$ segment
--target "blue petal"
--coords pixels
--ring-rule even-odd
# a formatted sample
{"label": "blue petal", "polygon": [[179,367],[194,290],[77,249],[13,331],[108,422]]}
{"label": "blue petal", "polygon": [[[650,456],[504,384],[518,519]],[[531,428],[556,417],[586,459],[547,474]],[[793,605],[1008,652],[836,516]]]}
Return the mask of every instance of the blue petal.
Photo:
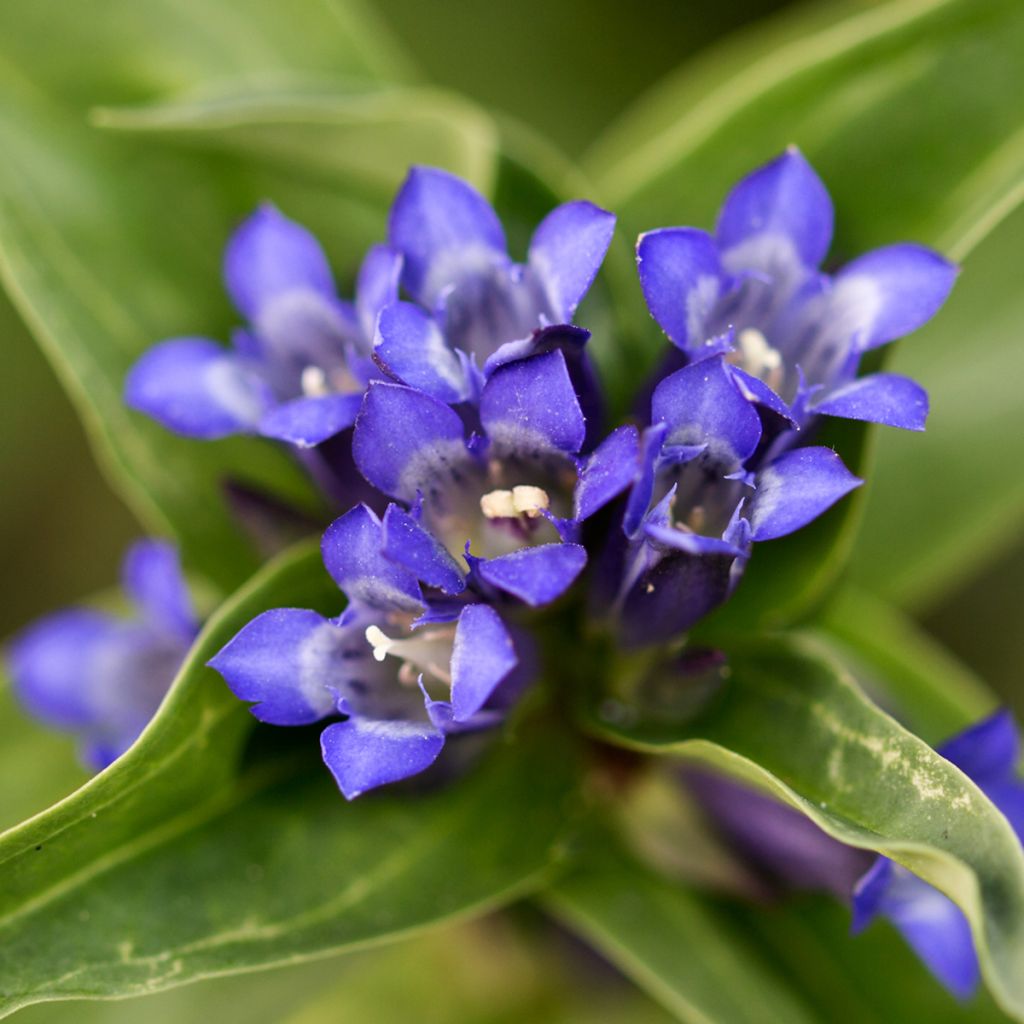
{"label": "blue petal", "polygon": [[324,396],[299,398],[272,408],[260,419],[259,432],[264,436],[291,443],[301,448],[313,447],[345,430],[354,423],[362,403],[363,393],[351,394],[332,394]]}
{"label": "blue petal", "polygon": [[585,437],[585,422],[561,351],[555,351],[503,366],[492,375],[483,389],[480,406],[481,421],[489,438],[508,451],[524,454],[537,450],[553,449],[573,453],[579,450]]}
{"label": "blue petal", "polygon": [[308,230],[283,215],[272,205],[267,202],[238,227],[225,251],[224,272],[226,287],[236,307],[251,321],[255,321],[269,301],[289,291],[312,291],[332,298],[335,294],[335,288],[329,264],[318,242]]}
{"label": "blue petal", "polygon": [[656,476],[656,471],[667,427],[662,423],[646,429],[641,436],[637,478],[633,487],[629,494],[623,518],[623,531],[629,537],[634,537],[638,531],[652,501]]}
{"label": "blue petal", "polygon": [[454,720],[464,723],[483,707],[498,686],[516,666],[518,660],[512,640],[499,615],[489,606],[482,604],[472,604],[465,607],[459,618],[455,636],[451,666],[452,681],[451,698]]}
{"label": "blue petal", "polygon": [[1011,827],[1019,839],[1024,843],[1024,782],[1014,776],[1001,781],[984,783],[982,787],[986,795],[1007,819]]}
{"label": "blue petal", "polygon": [[816,268],[827,254],[831,241],[833,225],[833,206],[827,190],[814,170],[796,147],[790,147],[782,155],[749,175],[736,185],[727,198],[720,213],[716,231],[719,246],[729,261],[740,257],[735,266],[730,263],[730,270],[751,269],[776,273],[780,263],[791,264],[795,258],[806,267]]}
{"label": "blue petal", "polygon": [[555,600],[569,588],[585,567],[587,558],[585,549],[581,545],[552,543],[521,549],[510,554],[477,562],[474,569],[486,583],[517,598],[531,606],[541,606]]}
{"label": "blue petal", "polygon": [[131,369],[126,379],[125,400],[130,407],[151,416],[167,428],[183,435],[209,440],[254,430],[266,406],[269,397],[259,381],[240,359],[212,341],[201,338],[177,338],[162,342],[147,351]]}
{"label": "blue petal", "polygon": [[410,171],[393,204],[389,218],[389,243],[403,254],[402,283],[415,299],[429,308],[433,308],[441,291],[468,271],[506,255],[506,241],[500,221],[488,202],[472,187],[454,175],[434,168],[414,167]]}
{"label": "blue petal", "polygon": [[415,576],[385,556],[383,526],[375,514],[365,505],[359,505],[334,521],[325,532],[322,541],[323,560],[328,572],[351,602],[358,602],[373,608],[385,610],[421,611],[422,595]]}
{"label": "blue petal", "polygon": [[928,321],[944,303],[957,276],[958,268],[935,252],[922,246],[904,243],[871,251],[848,264],[836,275],[828,306],[828,316],[846,325],[861,349],[871,349],[909,333]]}
{"label": "blue petal", "polygon": [[1020,758],[1020,738],[1011,712],[1003,708],[948,740],[937,749],[940,754],[959,768],[984,789],[987,782],[1013,778]]}
{"label": "blue petal", "polygon": [[962,911],[944,894],[908,871],[882,858],[860,882],[854,892],[855,930],[859,930],[875,914],[884,915],[894,923],[908,943],[938,980],[959,998],[966,999],[974,992],[980,979],[980,971],[969,924]]}
{"label": "blue petal", "polygon": [[185,643],[190,643],[199,627],[182,571],[177,551],[171,543],[157,540],[144,540],[133,544],[122,563],[122,586],[149,622],[157,628],[177,636]]}
{"label": "blue petal", "polygon": [[428,493],[440,476],[449,474],[468,459],[461,418],[448,405],[415,389],[391,383],[371,383],[356,422],[353,438],[353,456],[360,471],[371,484],[390,496],[408,502],[415,501],[418,492]]}
{"label": "blue petal", "polygon": [[929,408],[927,392],[913,380],[896,374],[879,373],[858,379],[827,393],[824,399],[810,406],[813,413],[877,423],[909,430],[924,431]]}
{"label": "blue petal", "polygon": [[410,303],[396,302],[381,309],[375,340],[375,354],[385,368],[401,381],[449,404],[455,404],[469,397],[471,385],[462,361],[448,344],[436,321],[420,307]]}
{"label": "blue petal", "polygon": [[695,555],[723,555],[741,558],[745,553],[735,545],[722,538],[702,535],[659,523],[650,523],[644,526],[644,534],[651,540],[673,550]]}
{"label": "blue petal", "polygon": [[657,386],[652,397],[652,420],[667,424],[666,446],[706,446],[705,460],[725,473],[734,472],[755,450],[761,437],[762,427],[760,417],[752,404],[739,390],[730,371],[719,357],[694,363],[670,375]]}
{"label": "blue petal", "polygon": [[730,364],[729,369],[741,392],[747,400],[770,410],[785,420],[792,426],[797,426],[793,412],[787,404],[781,399],[771,387],[759,378],[752,376],[742,369]]}
{"label": "blue petal", "polygon": [[540,223],[532,238],[529,251],[529,262],[547,294],[555,319],[568,322],[591,285],[607,252],[615,226],[614,215],[586,201],[573,201],[556,208]]}
{"label": "blue petal", "polygon": [[427,586],[435,587],[450,595],[461,593],[466,585],[462,570],[447,549],[430,533],[424,529],[406,512],[392,503],[385,513],[383,524],[383,553],[386,558],[401,566]]}
{"label": "blue petal", "polygon": [[400,253],[386,245],[375,245],[368,250],[360,269],[356,285],[356,309],[361,331],[368,347],[374,337],[378,315],[383,308],[398,299],[398,288],[402,265],[402,258]]}
{"label": "blue petal", "polygon": [[335,696],[330,688],[346,658],[346,643],[351,644],[353,639],[334,623],[309,610],[283,608],[265,612],[246,625],[208,664],[220,673],[233,693],[242,700],[256,703],[250,710],[257,719],[276,725],[301,725],[315,722],[335,711]]}
{"label": "blue petal", "polygon": [[384,721],[352,717],[346,721],[332,724],[325,729],[321,737],[322,757],[346,799],[352,800],[368,790],[413,776],[425,770],[436,760],[444,745],[444,734],[430,722]]}
{"label": "blue petal", "polygon": [[96,719],[93,692],[101,673],[123,658],[123,652],[134,650],[138,629],[114,616],[87,609],[73,609],[46,616],[23,631],[12,643],[9,656],[10,672],[19,698],[34,716],[59,728],[80,728],[92,725]]}
{"label": "blue petal", "polygon": [[723,285],[720,261],[715,243],[707,233],[691,228],[667,228],[648,232],[640,236],[637,246],[638,271],[644,296],[651,314],[671,341],[681,349],[699,349],[707,340],[707,322],[717,302]]}
{"label": "blue petal", "polygon": [[634,426],[627,425],[618,428],[610,434],[586,460],[579,473],[574,499],[576,521],[584,521],[620,494],[636,480],[640,469],[639,458],[639,434]]}
{"label": "blue petal", "polygon": [[832,505],[863,482],[848,471],[835,451],[824,447],[806,447],[787,452],[757,474],[755,493],[748,508],[753,541],[761,541],[781,537],[802,527],[816,518]]}

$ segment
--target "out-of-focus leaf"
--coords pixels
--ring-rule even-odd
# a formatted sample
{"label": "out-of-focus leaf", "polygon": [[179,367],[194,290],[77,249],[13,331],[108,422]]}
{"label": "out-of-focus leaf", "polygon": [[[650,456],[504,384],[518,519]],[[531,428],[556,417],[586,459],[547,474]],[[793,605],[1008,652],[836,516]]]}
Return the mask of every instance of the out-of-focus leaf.
{"label": "out-of-focus leaf", "polygon": [[854,587],[848,585],[829,602],[808,632],[827,644],[877,702],[889,708],[895,716],[934,746],[993,711],[997,699],[978,678],[898,609]]}
{"label": "out-of-focus leaf", "polygon": [[[210,79],[233,75],[234,89],[263,87],[291,67],[315,73],[337,91],[366,94],[382,65],[342,5],[310,5],[308,18],[275,1],[252,5],[207,6],[189,16],[155,1],[108,10],[87,27],[100,40],[92,49],[70,29],[81,24],[67,2],[42,4],[52,18],[46,37],[56,48],[77,51],[68,65],[32,60],[39,39],[33,13],[11,20],[0,43],[0,77],[6,94],[0,129],[5,157],[0,173],[0,275],[16,306],[47,352],[89,425],[104,465],[150,530],[175,534],[187,559],[226,588],[236,586],[257,565],[252,543],[237,528],[224,499],[225,481],[272,492],[323,519],[307,480],[285,453],[259,440],[204,443],[179,438],[124,408],[120,395],[126,370],[146,347],[164,336],[194,333],[225,337],[233,321],[220,285],[220,255],[233,223],[268,195],[320,234],[341,275],[352,275],[366,245],[383,234],[387,200],[409,163],[421,158],[480,174],[485,158],[467,141],[484,121],[476,114],[465,129],[468,105],[404,94],[401,112],[393,100],[367,100],[346,126],[352,147],[365,150],[373,137],[378,166],[349,160],[348,175],[314,182],[280,163],[252,168],[245,154],[208,154],[87,126],[81,99],[149,102],[157,89],[211,88]],[[60,69],[84,82],[76,93]],[[133,34],[145,36],[144,45],[130,46]]]}
{"label": "out-of-focus leaf", "polygon": [[[837,204],[837,234],[832,257],[842,262],[868,247],[907,238],[936,245],[962,261],[1017,201],[1024,166],[1023,116],[1017,98],[1024,90],[1024,9],[1014,0],[901,0],[869,7],[819,5],[750,32],[680,72],[627,113],[594,148],[585,166],[599,188],[598,197],[617,210],[626,236],[673,223],[709,227],[730,183],[792,142],[800,145],[821,173]],[[838,576],[855,540],[861,501],[854,497],[796,536],[759,546],[742,587],[711,628],[720,634],[790,622],[808,613]],[[623,325],[648,323],[633,360],[623,367],[638,376],[648,370],[665,344],[635,299],[622,292]],[[854,471],[870,474],[865,427],[844,428],[822,439],[836,445]],[[988,308],[994,331],[975,321],[970,334],[974,345],[990,351],[993,364],[1007,359],[1001,313]],[[1010,489],[982,514],[989,518],[1019,514],[1020,497]],[[904,343],[916,351],[921,382],[931,388],[925,338]],[[899,524],[917,523],[923,505],[915,504]],[[959,505],[948,520],[950,535],[963,520]],[[904,444],[908,459],[915,458],[917,437]],[[933,499],[926,514],[944,520]],[[887,559],[879,558],[875,572],[886,573]]]}
{"label": "out-of-focus leaf", "polygon": [[[919,609],[935,605],[956,586],[1017,540],[1024,522],[1024,412],[1020,386],[1024,376],[1024,274],[1021,269],[1024,208],[1019,207],[970,254],[947,309],[912,342],[899,346],[889,367],[925,382],[931,395],[932,411],[924,437],[887,436],[872,471],[873,483],[851,565],[852,576],[865,587],[901,605]],[[1016,191],[1018,202],[1024,198],[1024,180]]]}
{"label": "out-of-focus leaf", "polygon": [[662,718],[636,722],[637,710],[607,701],[590,715],[589,726],[600,736],[636,750],[695,758],[765,789],[803,813],[832,836],[849,845],[877,851],[900,862],[956,900],[970,920],[986,979],[995,997],[1008,1012],[1024,1020],[1024,850],[1006,820],[966,776],[870,702],[807,640],[759,640],[732,653],[729,676],[703,713],[685,723]]}
{"label": "out-of-focus leaf", "polygon": [[[272,606],[301,606],[336,612],[339,599],[312,546],[304,546],[271,564],[214,616],[201,635],[160,711],[132,750],[75,794],[0,838],[0,1014],[47,999],[138,995],[204,977],[290,962],[393,937],[454,916],[479,912],[538,886],[559,856],[577,773],[573,747],[535,719],[525,722],[520,735],[493,736],[493,748],[460,779],[442,779],[345,803],[319,759],[318,729],[287,730],[264,727],[254,732],[248,758],[239,763],[241,743],[253,720],[205,662],[255,613]],[[456,742],[446,762],[471,750]]]}
{"label": "out-of-focus leaf", "polygon": [[820,1018],[811,1012],[797,992],[774,971],[762,954],[733,923],[700,897],[651,873],[618,847],[612,837],[604,836],[599,844],[591,843],[574,871],[543,893],[542,902],[555,916],[599,950],[685,1024],[807,1024]]}

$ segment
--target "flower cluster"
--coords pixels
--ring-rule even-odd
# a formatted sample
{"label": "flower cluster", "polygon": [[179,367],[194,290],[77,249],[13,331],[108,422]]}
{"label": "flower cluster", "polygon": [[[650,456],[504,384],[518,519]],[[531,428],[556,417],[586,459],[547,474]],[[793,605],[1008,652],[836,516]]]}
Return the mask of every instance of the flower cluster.
{"label": "flower cluster", "polygon": [[[948,293],[956,270],[941,257],[915,245],[894,246],[865,255],[831,277],[817,269],[831,242],[832,208],[825,188],[801,155],[792,149],[741,182],[725,201],[715,237],[690,228],[659,229],[641,236],[636,253],[647,305],[675,348],[645,392],[651,396],[643,417],[604,434],[604,404],[586,348],[589,333],[572,321],[611,243],[615,217],[586,201],[566,202],[538,224],[523,264],[510,258],[501,222],[487,201],[466,183],[440,170],[413,168],[394,200],[385,244],[372,247],[359,272],[354,303],[339,298],[325,255],[311,234],[268,205],[257,211],[231,238],[224,263],[228,292],[247,322],[228,350],[205,338],[176,338],[157,345],[137,363],[127,379],[127,402],[181,433],[210,438],[233,432],[257,432],[326,458],[341,482],[345,465],[358,470],[359,486],[331,488],[343,513],[323,536],[324,563],[348,601],[334,620],[300,608],[270,610],[249,624],[211,663],[259,719],[283,726],[325,720],[323,756],[347,797],[419,772],[436,759],[449,736],[496,723],[532,674],[531,611],[561,599],[586,579],[589,610],[625,649],[674,643],[736,587],[754,544],[789,534],[814,519],[860,483],[832,449],[812,444],[817,416],[847,416],[920,430],[928,402],[916,383],[887,374],[856,377],[862,353],[924,323]],[[601,530],[584,524],[602,508]]]}

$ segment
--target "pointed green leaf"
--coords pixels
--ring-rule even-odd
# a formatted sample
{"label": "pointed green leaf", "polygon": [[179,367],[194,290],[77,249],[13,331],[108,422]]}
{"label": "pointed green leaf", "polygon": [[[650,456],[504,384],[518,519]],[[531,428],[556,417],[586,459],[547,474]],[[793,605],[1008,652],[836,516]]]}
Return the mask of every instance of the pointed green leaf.
{"label": "pointed green leaf", "polygon": [[138,995],[200,978],[299,960],[383,940],[451,918],[493,907],[540,884],[558,858],[575,779],[575,751],[536,717],[498,735],[480,761],[466,760],[465,776],[374,794],[349,804],[342,798],[319,758],[318,728],[290,730],[260,727],[242,752],[254,720],[205,663],[244,623],[269,606],[301,606],[336,613],[341,600],[311,544],[279,558],[222,608],[204,629],[163,706],[134,748],[63,802],[0,837],[0,1014],[46,999]]}
{"label": "pointed green leaf", "polygon": [[1024,850],[1004,817],[960,771],[866,699],[809,640],[781,639],[761,640],[732,653],[728,677],[703,714],[686,724],[663,721],[618,726],[636,712],[606,703],[589,718],[590,726],[599,736],[641,751],[696,758],[763,788],[800,811],[839,841],[888,855],[936,886],[957,902],[971,922],[986,979],[997,1000],[1010,1013],[1024,1020]]}

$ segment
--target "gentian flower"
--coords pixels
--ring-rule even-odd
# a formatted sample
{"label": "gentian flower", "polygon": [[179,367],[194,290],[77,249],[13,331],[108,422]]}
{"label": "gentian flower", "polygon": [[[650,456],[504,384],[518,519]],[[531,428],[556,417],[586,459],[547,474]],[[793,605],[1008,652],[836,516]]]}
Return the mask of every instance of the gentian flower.
{"label": "gentian flower", "polygon": [[353,453],[356,464],[370,484],[407,507],[407,514],[394,505],[385,516],[384,544],[387,557],[416,575],[426,571],[423,560],[430,554],[429,574],[418,577],[455,595],[468,585],[487,599],[511,598],[532,606],[546,605],[564,593],[582,571],[587,555],[579,540],[579,524],[628,486],[636,471],[636,430],[621,427],[587,458],[578,456],[585,438],[585,420],[561,350],[556,349],[507,364],[494,371],[484,386],[470,427],[454,409],[423,391],[395,383],[371,383],[353,433]]}
{"label": "gentian flower", "polygon": [[752,396],[720,353],[684,367],[659,382],[652,396],[652,426],[645,431],[637,476],[622,519],[625,538],[613,559],[615,584],[610,603],[623,642],[630,647],[665,642],[684,631],[728,597],[741,575],[754,542],[779,538],[804,526],[861,483],[829,447],[805,447],[765,456],[763,419]]}
{"label": "gentian flower", "polygon": [[[256,703],[250,710],[260,721],[283,726],[303,725],[339,716],[321,734],[322,756],[346,798],[352,799],[370,789],[419,774],[437,759],[449,735],[495,725],[515,692],[515,669],[523,661],[501,616],[492,607],[468,598],[449,601],[437,587],[424,588],[415,574],[385,557],[387,525],[363,504],[337,519],[323,536],[323,564],[350,600],[347,608],[338,618],[325,618],[314,611],[288,608],[266,611],[246,626],[210,663],[239,698]],[[451,559],[413,543],[422,574],[443,583]]]}
{"label": "gentian flower", "polygon": [[501,222],[487,201],[464,181],[438,169],[413,167],[394,201],[389,220],[389,245],[402,256],[401,284],[416,302],[398,302],[382,308],[377,329],[375,356],[395,378],[447,403],[475,400],[485,379],[500,365],[556,347],[563,349],[576,388],[591,421],[597,386],[582,350],[588,332],[566,329],[601,265],[615,226],[615,216],[586,201],[569,202],[553,210],[535,230],[525,265],[510,259]]}
{"label": "gentian flower", "polygon": [[249,326],[235,333],[231,350],[203,337],[180,337],[159,343],[140,358],[127,377],[125,397],[129,406],[147,414],[175,432],[200,439],[214,439],[240,433],[253,433],[307,447],[317,445],[353,425],[367,381],[380,375],[371,358],[378,310],[396,299],[401,260],[397,253],[385,246],[371,247],[360,270],[354,304],[339,299],[327,258],[310,232],[266,203],[237,229],[225,250],[224,275],[228,293]]}
{"label": "gentian flower", "polygon": [[722,207],[714,237],[696,228],[665,228],[643,234],[636,247],[641,284],[651,314],[689,362],[724,352],[743,386],[771,406],[779,396],[800,424],[816,414],[863,420],[914,430],[923,429],[928,409],[927,393],[910,379],[887,372],[855,377],[863,354],[919,328],[940,308],[952,286],[957,269],[937,253],[909,242],[887,246],[862,255],[831,276],[817,269],[830,249],[834,211],[826,187],[795,146],[737,184]]}
{"label": "gentian flower", "polygon": [[[933,974],[960,999],[968,997],[977,989],[980,971],[969,924],[963,912],[944,894],[903,867],[882,856],[858,882],[853,894],[854,931],[860,931],[879,915],[891,920]],[[1024,782],[1015,774],[1020,757],[1020,739],[1010,712],[1000,711],[965,731],[938,748],[938,752],[968,775],[1005,816],[1019,838],[1024,842]]]}
{"label": "gentian flower", "polygon": [[107,766],[131,746],[157,709],[185,657],[199,628],[174,548],[165,542],[149,540],[136,543],[129,551],[122,565],[122,587],[136,608],[134,618],[86,608],[64,610],[41,619],[15,638],[10,652],[9,666],[17,695],[29,712],[47,725],[70,732],[79,739],[82,760],[95,771]]}

